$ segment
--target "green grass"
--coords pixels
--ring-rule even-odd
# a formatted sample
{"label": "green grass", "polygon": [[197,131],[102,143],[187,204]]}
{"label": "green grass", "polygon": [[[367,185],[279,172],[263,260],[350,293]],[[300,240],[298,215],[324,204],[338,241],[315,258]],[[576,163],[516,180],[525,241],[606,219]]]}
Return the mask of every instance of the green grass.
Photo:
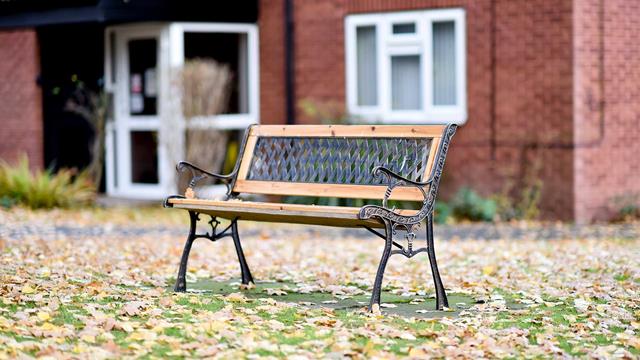
{"label": "green grass", "polygon": [[[333,296],[329,293],[315,292],[304,294],[294,292],[295,283],[258,283],[255,288],[241,291],[236,283],[201,280],[188,286],[199,292],[173,295],[168,288],[166,295],[170,296],[175,305],[163,311],[160,318],[174,325],[165,328],[157,335],[178,339],[183,343],[197,341],[189,336],[189,326],[229,306],[233,314],[239,315],[250,309],[252,314],[266,321],[274,320],[282,324],[283,329],[272,329],[267,326],[233,321],[229,323],[235,333],[253,332],[258,338],[269,340],[272,344],[287,345],[302,349],[316,341],[328,341],[332,339],[336,331],[332,325],[304,323],[307,319],[316,318],[332,319],[343,329],[356,332],[376,323],[395,329],[396,335],[375,340],[359,334],[350,339],[354,350],[370,355],[383,350],[401,356],[406,356],[410,350],[435,340],[439,335],[447,330],[447,326],[439,320],[443,317],[459,317],[461,310],[468,309],[475,301],[472,297],[460,294],[449,294],[450,304],[465,303],[449,312],[415,313],[417,309],[433,310],[434,299],[424,296],[403,297],[385,291],[382,296],[385,303],[397,306],[383,309],[385,316],[374,320],[365,314],[361,302],[368,302],[369,293],[342,299]],[[577,340],[568,335],[567,328],[586,321],[587,315],[578,312],[574,307],[572,298],[560,299],[545,296],[544,303],[528,306],[518,303],[521,296],[497,288],[493,293],[503,295],[507,309],[494,314],[496,318],[491,327],[497,330],[512,328],[529,330],[528,340],[530,345],[537,345],[537,334],[548,333],[549,328],[563,330],[554,335],[556,345],[570,356],[585,356],[587,349],[614,344],[619,344],[614,335],[623,331],[622,327],[609,327],[610,333],[595,334],[589,339]],[[57,326],[71,326],[80,332],[85,326],[82,317],[91,315],[84,309],[87,304],[102,305],[101,312],[122,320],[121,307],[129,301],[119,296],[107,297],[98,301],[91,296],[78,295],[72,298],[70,303],[61,304],[48,321]],[[157,341],[149,346],[143,358],[165,358],[174,357],[169,342]],[[113,328],[110,332],[116,345],[126,349],[134,344],[145,346],[145,340],[131,340],[131,333]],[[0,302],[0,307],[10,314],[36,308],[35,303],[5,304]],[[251,353],[260,356],[287,357],[286,353],[264,348],[257,348]],[[6,329],[0,333],[21,342],[38,340]],[[143,330],[150,317],[145,313],[127,317],[128,321],[138,323]],[[228,294],[240,292],[246,297],[246,302],[229,300]],[[269,295],[266,291],[271,288],[290,289],[285,295]],[[218,329],[206,336],[215,336],[221,344],[229,341]],[[263,311],[265,304],[275,299],[278,311]],[[66,342],[72,347],[82,343],[79,338],[67,338]],[[410,304],[416,297],[425,300],[417,305]],[[414,338],[401,338],[397,334],[413,334]],[[627,348],[633,355],[640,355],[635,348]],[[296,303],[305,305],[287,306],[283,303]],[[96,344],[105,343],[104,339],[98,338]],[[36,356],[37,351],[26,351],[30,355]],[[158,308],[159,304],[155,303],[150,307]],[[189,354],[195,357],[197,349]],[[330,346],[323,351],[332,352]],[[322,301],[333,301],[326,304]]]}

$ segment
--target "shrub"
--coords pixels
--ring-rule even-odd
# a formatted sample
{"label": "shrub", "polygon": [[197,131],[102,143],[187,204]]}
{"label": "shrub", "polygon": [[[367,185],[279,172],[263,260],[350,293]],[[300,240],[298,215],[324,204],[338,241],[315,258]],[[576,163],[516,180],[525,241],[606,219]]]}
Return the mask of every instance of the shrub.
{"label": "shrub", "polygon": [[504,190],[500,193],[493,196],[492,199],[497,203],[497,215],[499,219],[503,221],[518,220],[534,220],[538,218],[540,214],[539,204],[541,199],[543,183],[540,179],[533,178],[525,181],[519,189],[515,189],[512,183],[508,182]]}
{"label": "shrub", "polygon": [[444,202],[440,201],[436,201],[435,205],[434,214],[434,222],[440,224],[447,223],[451,217],[452,215],[452,209],[450,205]]}
{"label": "shrub", "polygon": [[612,218],[613,221],[620,222],[632,221],[640,219],[640,194],[628,193],[623,194],[625,195],[618,196],[613,199],[614,205],[617,210],[617,214]]}
{"label": "shrub", "polygon": [[0,202],[2,206],[23,205],[34,209],[41,208],[70,207],[84,205],[91,203],[95,196],[95,188],[86,173],[76,174],[74,170],[63,169],[54,174],[49,171],[42,171],[30,172],[28,158],[23,157],[15,167],[0,160]]}
{"label": "shrub", "polygon": [[481,197],[478,193],[471,189],[463,186],[455,195],[451,202],[452,213],[455,218],[459,220],[484,221],[493,221],[496,215],[497,205],[493,199]]}

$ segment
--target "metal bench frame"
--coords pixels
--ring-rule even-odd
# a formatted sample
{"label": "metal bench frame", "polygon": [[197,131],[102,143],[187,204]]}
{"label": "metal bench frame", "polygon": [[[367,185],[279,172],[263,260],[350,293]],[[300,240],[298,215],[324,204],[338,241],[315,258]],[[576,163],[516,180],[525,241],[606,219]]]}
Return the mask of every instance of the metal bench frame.
{"label": "metal bench frame", "polygon": [[[228,175],[215,174],[187,162],[178,162],[177,169],[179,173],[190,171],[191,179],[184,195],[174,195],[165,199],[164,206],[182,208],[189,211],[190,227],[182,256],[174,291],[185,292],[187,264],[193,242],[200,237],[214,241],[230,236],[233,240],[240,265],[242,284],[253,284],[253,278],[247,264],[238,233],[238,221],[242,219],[264,221],[309,223],[333,226],[356,226],[363,227],[386,241],[374,282],[369,309],[379,308],[383,276],[390,255],[400,255],[410,258],[425,251],[428,255],[435,287],[436,309],[442,310],[449,305],[438,269],[434,246],[433,227],[433,209],[449,145],[457,127],[453,124],[437,127],[441,134],[431,137],[427,158],[417,159],[412,150],[428,151],[415,141],[399,144],[405,134],[414,139],[430,138],[419,133],[433,133],[433,126],[360,126],[354,125],[332,126],[251,126],[245,134],[234,170]],[[261,210],[261,215],[243,214],[243,202],[234,202],[234,210],[209,206],[206,200],[193,200],[193,191],[198,182],[211,177],[227,186],[226,200],[236,199],[240,193],[257,193],[279,195],[315,195],[316,191],[348,186],[337,182],[335,171],[330,174],[310,174],[300,165],[282,164],[292,157],[292,148],[298,148],[298,155],[306,156],[315,161],[322,156],[325,165],[334,162],[337,155],[343,163],[353,156],[353,147],[345,151],[345,146],[355,146],[356,152],[363,154],[358,164],[339,175],[344,179],[349,178],[354,192],[338,190],[339,197],[360,197],[366,189],[366,198],[382,198],[382,205],[364,205],[357,213],[357,217],[337,222],[308,213],[323,208],[298,206],[300,216],[283,215],[277,210]],[[386,141],[392,143],[382,151],[381,159],[391,159],[390,165],[369,167],[375,160],[364,151],[359,150],[358,146],[367,146],[378,149]],[[421,208],[416,212],[401,211],[387,206],[390,199],[421,201]],[[414,239],[422,221],[426,222],[426,245],[414,249]],[[197,225],[202,214],[210,215],[211,232],[197,233]],[[399,229],[404,231],[406,246],[393,239]],[[231,224],[223,229],[219,229],[218,217],[230,219]],[[266,185],[276,181],[281,187],[250,186],[256,182]],[[412,173],[413,179],[400,175],[401,171]],[[270,138],[268,142],[261,147],[260,138]],[[384,136],[378,137],[375,130],[384,132]],[[273,172],[273,163],[282,170]],[[285,184],[282,179],[296,179]],[[416,165],[409,169],[405,163]],[[218,206],[226,204],[217,201]],[[290,170],[291,174],[281,174]],[[363,169],[371,175],[363,174]],[[383,228],[383,233],[375,228]]]}

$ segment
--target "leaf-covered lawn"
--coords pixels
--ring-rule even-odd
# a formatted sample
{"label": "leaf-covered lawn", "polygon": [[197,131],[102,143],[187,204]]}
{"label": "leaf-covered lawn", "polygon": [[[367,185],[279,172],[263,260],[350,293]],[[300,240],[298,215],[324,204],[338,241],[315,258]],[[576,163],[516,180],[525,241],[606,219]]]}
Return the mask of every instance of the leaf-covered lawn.
{"label": "leaf-covered lawn", "polygon": [[[189,264],[189,294],[174,294],[171,290],[185,238],[169,235],[161,236],[64,238],[47,234],[20,239],[0,238],[0,358],[48,356],[56,358],[171,357],[238,357],[340,358],[345,356],[390,358],[407,356],[466,357],[531,357],[554,358],[563,356],[640,357],[640,240],[559,240],[438,241],[436,228],[436,246],[444,282],[450,296],[450,312],[434,312],[432,280],[426,256],[417,256],[410,260],[392,256],[384,278],[383,317],[364,312],[381,251],[381,241],[376,238],[340,238],[320,228],[310,233],[289,225],[240,224],[254,236],[243,236],[243,245],[254,277],[259,280],[256,288],[242,289],[237,282],[239,270],[232,242],[224,239],[216,243],[197,240]],[[125,226],[127,214],[106,212],[66,213],[67,221],[88,226]],[[16,219],[6,212],[0,212],[0,226]],[[40,222],[47,217],[41,214],[31,220]]]}

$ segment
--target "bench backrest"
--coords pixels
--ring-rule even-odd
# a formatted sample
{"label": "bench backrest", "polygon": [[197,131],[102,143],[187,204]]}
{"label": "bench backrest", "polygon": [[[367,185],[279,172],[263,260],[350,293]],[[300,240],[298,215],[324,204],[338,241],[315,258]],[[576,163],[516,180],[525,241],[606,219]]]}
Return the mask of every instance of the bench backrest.
{"label": "bench backrest", "polygon": [[[431,174],[445,127],[444,125],[313,125],[263,125],[251,127],[246,137],[236,180],[233,186],[233,192],[243,193],[351,198],[381,199],[384,195],[387,185],[386,179],[380,176],[373,176],[372,171],[376,166],[383,166],[413,181],[426,181]],[[422,201],[424,197],[416,187],[403,187],[395,189],[390,199]]]}

